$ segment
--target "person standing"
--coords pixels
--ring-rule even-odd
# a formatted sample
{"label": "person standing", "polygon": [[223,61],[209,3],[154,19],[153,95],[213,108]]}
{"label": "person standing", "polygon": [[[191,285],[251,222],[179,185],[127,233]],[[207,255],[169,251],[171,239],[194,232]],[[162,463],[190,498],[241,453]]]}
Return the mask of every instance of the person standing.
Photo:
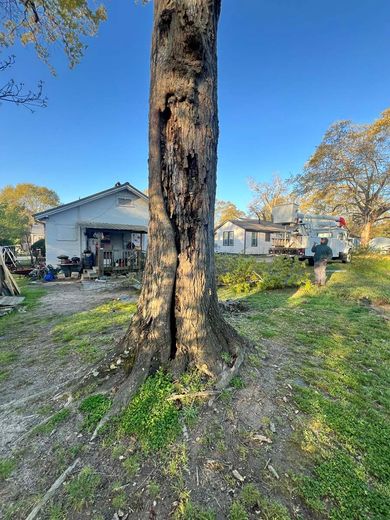
{"label": "person standing", "polygon": [[314,254],[314,265],[315,281],[316,285],[320,286],[324,286],[326,283],[326,268],[328,261],[332,259],[333,255],[332,249],[328,245],[328,238],[320,238],[320,243],[318,246],[315,242],[311,250]]}

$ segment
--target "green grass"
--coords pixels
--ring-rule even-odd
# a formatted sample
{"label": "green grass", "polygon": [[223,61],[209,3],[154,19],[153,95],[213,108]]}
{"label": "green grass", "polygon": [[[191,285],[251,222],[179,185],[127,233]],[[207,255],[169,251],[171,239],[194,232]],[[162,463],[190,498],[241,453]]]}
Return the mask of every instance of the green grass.
{"label": "green grass", "polygon": [[96,394],[88,397],[84,399],[80,405],[79,410],[84,414],[84,420],[82,428],[90,432],[94,430],[97,425],[110,408],[111,406],[111,399],[104,395],[100,394]]}
{"label": "green grass", "polygon": [[140,468],[140,458],[138,454],[133,454],[126,458],[122,463],[129,477],[134,477],[138,472]]}
{"label": "green grass", "polygon": [[125,508],[127,502],[127,498],[126,494],[123,490],[119,490],[121,491],[116,492],[111,501],[113,508],[116,510]]}
{"label": "green grass", "polygon": [[14,459],[8,458],[1,458],[0,461],[0,481],[7,479],[10,476],[14,469],[16,464]]}
{"label": "green grass", "polygon": [[249,520],[249,516],[244,506],[240,501],[236,500],[232,503],[229,513],[229,520]]}
{"label": "green grass", "polygon": [[4,350],[0,351],[0,367],[2,368],[12,363],[17,357],[17,356],[16,352],[14,352],[7,350]]}
{"label": "green grass", "polygon": [[[36,307],[40,300],[47,292],[45,288],[41,286],[28,285],[28,280],[23,277],[17,277],[17,282],[21,291],[21,296],[26,297],[21,307],[28,311]],[[26,320],[26,314],[13,311],[13,312],[0,318],[0,335],[5,334],[19,325],[23,325]]]}
{"label": "green grass", "polygon": [[[19,355],[17,351],[19,347],[23,346],[25,341],[23,331],[26,321],[26,313],[22,312],[14,311],[7,315],[0,317],[0,336],[3,336],[0,342],[0,383],[8,378],[11,373],[10,367],[18,359]],[[21,290],[21,295],[25,297],[22,308],[28,311],[34,308],[38,303],[40,298],[46,293],[46,289],[42,287],[27,285],[28,280],[23,277],[17,277],[17,282]],[[19,330],[20,334],[16,335]]]}
{"label": "green grass", "polygon": [[[182,430],[182,422],[193,425],[197,417],[197,405],[192,394],[204,389],[208,386],[202,380],[201,373],[194,371],[186,373],[177,381],[173,381],[171,376],[161,370],[149,377],[141,387],[117,422],[116,428],[118,438],[135,435],[143,452],[147,453],[160,450],[173,442]],[[182,405],[180,409],[175,402],[168,398],[174,394],[189,394],[181,400]]]}
{"label": "green grass", "polygon": [[118,430],[120,435],[136,435],[143,451],[147,452],[151,451],[155,451],[165,446],[174,440],[177,436],[181,429],[180,424],[180,414],[178,409],[172,401],[168,401],[167,398],[174,393],[175,387],[170,377],[159,371],[155,375],[148,378],[134,397],[124,413],[121,417]]}
{"label": "green grass", "polygon": [[74,354],[83,361],[88,362],[94,362],[101,358],[103,354],[102,348],[113,341],[113,334],[123,329],[123,332],[129,324],[130,320],[136,309],[136,305],[133,303],[118,301],[112,301],[90,310],[74,314],[65,318],[59,323],[53,327],[52,331],[53,339],[60,347],[58,351],[60,355],[64,357]]}
{"label": "green grass", "polygon": [[216,514],[212,510],[203,508],[197,504],[195,504],[188,500],[183,507],[182,511],[179,512],[179,514],[175,515],[175,518],[179,520],[216,520]]}
{"label": "green grass", "polygon": [[[290,516],[287,509],[277,501],[266,499],[253,483],[244,484],[238,499],[234,500],[231,506],[229,516],[229,520],[246,520],[253,517],[249,515],[257,514],[255,515],[262,520],[290,520]],[[256,513],[258,510],[260,514]]]}
{"label": "green grass", "polygon": [[70,409],[64,408],[51,417],[48,422],[37,427],[33,430],[36,434],[40,433],[45,434],[52,432],[55,427],[59,424],[65,422],[70,416]]}
{"label": "green grass", "polygon": [[77,476],[71,480],[67,486],[68,503],[73,510],[80,511],[88,505],[93,503],[95,498],[95,493],[100,484],[101,480],[100,476],[90,467],[86,465]]}
{"label": "green grass", "polygon": [[331,520],[386,519],[390,510],[389,475],[390,461],[390,385],[389,322],[367,305],[367,301],[377,305],[390,303],[390,258],[369,256],[356,258],[352,265],[331,268],[340,271],[332,274],[326,288],[318,289],[308,285],[296,291],[277,291],[249,295],[247,299],[252,311],[234,323],[240,331],[255,340],[270,336],[291,349],[291,359],[286,376],[293,382],[294,377],[304,381],[305,385],[294,385],[296,405],[305,415],[302,427],[294,436],[303,459],[307,461],[308,475],[294,475],[299,494],[313,512]]}

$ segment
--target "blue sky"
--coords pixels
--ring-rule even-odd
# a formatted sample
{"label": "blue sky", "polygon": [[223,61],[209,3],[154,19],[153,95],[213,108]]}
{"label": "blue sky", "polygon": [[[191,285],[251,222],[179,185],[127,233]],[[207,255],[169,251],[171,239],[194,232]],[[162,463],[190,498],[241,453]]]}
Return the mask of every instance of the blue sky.
{"label": "blue sky", "polygon": [[[342,118],[368,123],[390,105],[390,1],[383,0],[222,0],[219,40],[219,101],[220,131],[218,177],[218,198],[235,201],[243,210],[251,198],[246,179],[250,176],[262,181],[270,179],[275,171],[285,178],[299,172],[331,123]],[[152,23],[152,5],[135,4],[132,0],[113,0],[108,5],[109,17],[96,38],[89,40],[84,59],[74,70],[69,70],[60,48],[53,49],[52,60],[59,74],[52,78],[46,66],[37,59],[32,48],[13,49],[18,61],[12,75],[31,87],[40,79],[45,80],[45,92],[49,99],[49,107],[32,114],[24,108],[5,103],[0,108],[0,186],[8,183],[31,182],[56,189],[63,203],[109,187],[117,181],[129,181],[141,190],[147,186],[147,124],[150,40]]]}

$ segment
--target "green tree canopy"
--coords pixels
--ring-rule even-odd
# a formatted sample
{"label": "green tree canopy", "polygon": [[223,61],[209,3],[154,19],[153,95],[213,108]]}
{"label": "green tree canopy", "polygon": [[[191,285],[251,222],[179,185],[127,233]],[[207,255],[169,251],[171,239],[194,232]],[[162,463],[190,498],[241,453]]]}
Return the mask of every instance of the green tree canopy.
{"label": "green tree canopy", "polygon": [[371,124],[356,124],[350,121],[343,121],[333,124],[326,133],[322,141],[306,165],[302,174],[297,176],[295,180],[298,194],[306,198],[320,199],[333,208],[333,212],[339,213],[343,211],[351,216],[353,220],[360,228],[363,245],[367,245],[372,232],[372,228],[390,217],[390,109],[386,109],[378,119]]}
{"label": "green tree canopy", "polygon": [[22,183],[14,186],[9,185],[0,190],[0,232],[3,243],[8,242],[14,243],[26,238],[34,221],[34,214],[59,204],[59,198],[56,192],[45,187],[27,183]]}
{"label": "green tree canopy", "polygon": [[20,207],[4,203],[0,203],[0,245],[9,245],[18,243],[22,237],[26,235],[30,227],[28,217]]}

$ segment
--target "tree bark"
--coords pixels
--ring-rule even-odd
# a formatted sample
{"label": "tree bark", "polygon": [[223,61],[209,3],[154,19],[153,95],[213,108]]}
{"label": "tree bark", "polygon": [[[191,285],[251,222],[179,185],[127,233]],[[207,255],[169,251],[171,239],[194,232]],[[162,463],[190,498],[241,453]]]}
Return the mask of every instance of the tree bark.
{"label": "tree bark", "polygon": [[360,240],[361,238],[361,245],[366,248],[369,244],[371,232],[372,224],[371,220],[367,219],[366,218],[362,226]]}
{"label": "tree bark", "polygon": [[214,217],[218,131],[217,102],[217,29],[221,0],[154,0],[154,25],[152,42],[149,129],[149,200],[150,218],[148,234],[148,252],[138,310],[124,339],[123,348],[129,352],[126,368],[141,377],[134,376],[138,382],[160,366],[169,366],[176,375],[191,367],[195,367],[216,380],[227,367],[220,354],[227,352],[233,365],[243,340],[220,316],[217,298],[214,262]]}

